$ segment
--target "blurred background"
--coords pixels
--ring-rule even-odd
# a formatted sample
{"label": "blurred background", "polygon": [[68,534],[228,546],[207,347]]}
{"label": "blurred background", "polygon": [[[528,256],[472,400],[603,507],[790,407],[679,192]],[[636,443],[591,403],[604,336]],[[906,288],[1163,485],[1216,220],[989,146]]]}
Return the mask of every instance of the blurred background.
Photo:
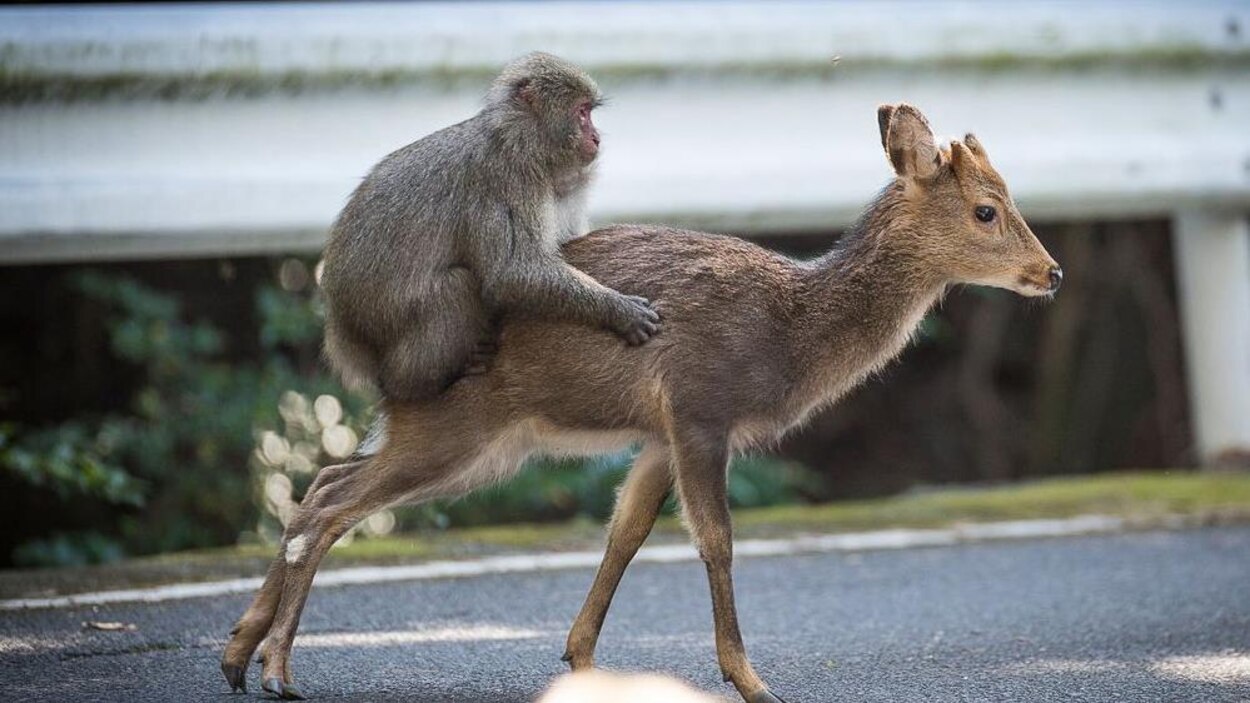
{"label": "blurred background", "polygon": [[[505,61],[533,49],[554,52],[586,67],[611,98],[597,116],[605,142],[591,208],[595,222],[663,222],[736,234],[799,257],[825,250],[890,176],[877,133],[875,105],[906,100],[924,110],[939,135],[978,134],[1038,235],[1067,272],[1063,289],[1051,304],[1029,303],[999,290],[959,289],[925,320],[918,341],[895,363],[767,456],[739,459],[730,493],[739,507],[884,496],[941,484],[987,484],[1133,468],[1204,470],[1247,465],[1250,449],[1250,9],[1245,2],[571,2],[148,4],[0,7],[0,515],[0,566],[81,564],[150,553],[274,540],[317,468],[351,454],[369,421],[372,399],[344,392],[322,365],[318,254],[329,225],[358,179],[387,152],[476,112],[487,82]],[[575,462],[540,462],[512,482],[459,502],[383,512],[366,521],[355,538],[456,526],[605,517],[628,455]]]}

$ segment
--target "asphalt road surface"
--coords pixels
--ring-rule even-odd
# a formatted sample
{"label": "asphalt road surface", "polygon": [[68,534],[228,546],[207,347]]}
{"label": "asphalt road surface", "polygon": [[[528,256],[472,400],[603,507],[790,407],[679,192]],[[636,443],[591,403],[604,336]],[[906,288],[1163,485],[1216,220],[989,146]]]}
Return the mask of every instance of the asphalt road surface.
{"label": "asphalt road surface", "polygon": [[[736,567],[739,608],[748,648],[761,675],[791,703],[842,701],[1196,701],[1250,701],[1250,527],[1231,527],[878,552],[742,559]],[[315,700],[505,703],[530,701],[560,672],[564,635],[592,578],[589,570],[314,589],[293,658],[297,682]],[[0,613],[0,701],[215,701],[235,703],[261,699],[254,665],[247,695],[230,695],[216,664],[224,634],[248,601],[244,595],[153,604]],[[733,700],[731,688],[719,680],[712,643],[710,605],[702,568],[698,563],[638,564],[627,573],[601,638],[598,661],[605,668],[666,671]],[[110,632],[83,630],[84,620],[133,622],[134,631]]]}

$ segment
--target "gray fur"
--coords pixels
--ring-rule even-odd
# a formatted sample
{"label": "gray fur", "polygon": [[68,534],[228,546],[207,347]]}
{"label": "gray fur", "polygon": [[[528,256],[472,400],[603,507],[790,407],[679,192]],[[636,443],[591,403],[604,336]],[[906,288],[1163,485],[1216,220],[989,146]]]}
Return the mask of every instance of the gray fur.
{"label": "gray fur", "polygon": [[498,317],[517,314],[562,319],[615,331],[631,344],[642,344],[658,331],[658,317],[647,300],[614,292],[564,263],[558,244],[586,233],[585,201],[599,138],[588,118],[583,126],[575,113],[579,105],[597,105],[601,94],[592,79],[577,67],[549,54],[533,53],[509,64],[493,83],[482,111],[472,118],[429,135],[390,154],[374,167],[351,197],[334,225],[326,249],[322,283],[326,300],[326,356],[348,385],[377,384],[385,398],[419,400],[436,396],[464,374],[482,370],[493,345]]}

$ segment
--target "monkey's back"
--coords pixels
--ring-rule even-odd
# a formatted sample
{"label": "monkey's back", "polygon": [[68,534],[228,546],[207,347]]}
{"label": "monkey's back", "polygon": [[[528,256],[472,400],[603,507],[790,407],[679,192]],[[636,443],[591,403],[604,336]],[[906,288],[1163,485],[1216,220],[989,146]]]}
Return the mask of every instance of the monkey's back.
{"label": "monkey's back", "polygon": [[434,292],[440,278],[458,259],[457,249],[466,225],[466,215],[479,207],[481,185],[471,179],[485,148],[478,116],[430,134],[391,153],[374,166],[354,191],[332,227],[325,249],[321,285],[326,301],[326,356],[334,368],[352,385],[372,384],[377,378],[380,357],[396,339],[422,324],[422,306],[438,302]]}
{"label": "monkey's back", "polygon": [[409,293],[400,284],[420,284],[434,270],[446,267],[455,257],[456,242],[464,226],[464,213],[445,204],[476,200],[468,176],[480,158],[481,140],[473,138],[476,118],[434,132],[387,155],[373,167],[352,194],[332,227],[324,254],[325,266],[323,283],[329,304],[360,299],[376,310],[379,294]]}

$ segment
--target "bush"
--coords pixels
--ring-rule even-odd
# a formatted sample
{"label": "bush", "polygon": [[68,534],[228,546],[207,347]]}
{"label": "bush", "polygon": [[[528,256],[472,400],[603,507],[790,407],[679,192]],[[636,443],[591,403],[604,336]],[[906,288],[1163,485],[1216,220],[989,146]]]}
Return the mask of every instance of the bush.
{"label": "bush", "polygon": [[[127,411],[74,420],[49,430],[7,426],[0,437],[0,465],[8,475],[35,491],[46,491],[102,514],[91,530],[76,534],[58,532],[16,548],[11,558],[16,564],[36,565],[105,560],[122,556],[232,543],[257,515],[248,463],[256,428],[276,425],[279,413],[274,401],[288,390],[314,394],[338,390],[330,378],[296,368],[297,347],[314,345],[321,330],[310,293],[265,287],[258,294],[263,356],[253,363],[226,363],[222,334],[208,323],[185,320],[175,297],[152,290],[127,277],[86,272],[72,277],[72,287],[102,307],[112,355],[141,369],[141,383],[130,396]],[[362,401],[351,404],[357,412],[363,412]]]}
{"label": "bush", "polygon": [[[278,267],[278,282],[262,285],[255,292],[257,322],[250,331],[259,353],[231,363],[224,334],[208,322],[188,320],[175,296],[154,290],[129,277],[88,272],[73,276],[71,286],[101,308],[111,355],[138,370],[140,379],[121,410],[73,419],[51,428],[0,425],[0,470],[25,493],[60,502],[88,528],[75,531],[58,521],[11,552],[12,563],[30,565],[93,563],[132,555],[229,544],[241,539],[275,541],[319,467],[340,461],[353,452],[370,419],[370,399],[346,395],[318,362],[322,323],[307,263],[289,258]],[[383,534],[397,528],[434,528],[504,522],[558,520],[580,515],[606,519],[632,454],[585,460],[536,460],[514,480],[458,501],[448,501],[374,515],[358,529],[365,534]],[[734,505],[751,506],[793,501],[809,491],[811,475],[797,467],[763,459],[743,459],[731,475],[730,494]]]}

